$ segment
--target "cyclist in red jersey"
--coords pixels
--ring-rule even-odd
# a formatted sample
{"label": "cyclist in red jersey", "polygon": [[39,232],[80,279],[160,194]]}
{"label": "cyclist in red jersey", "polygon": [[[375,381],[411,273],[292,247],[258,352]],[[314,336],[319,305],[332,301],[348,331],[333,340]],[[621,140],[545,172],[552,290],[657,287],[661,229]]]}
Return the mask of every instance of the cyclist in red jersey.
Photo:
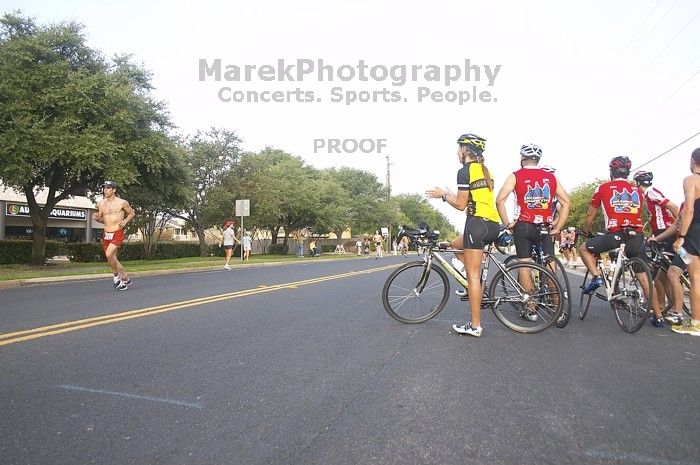
{"label": "cyclist in red jersey", "polygon": [[[533,246],[541,243],[545,254],[554,255],[554,244],[553,237],[559,234],[567,219],[570,207],[570,198],[551,170],[540,168],[538,164],[542,156],[542,149],[533,143],[521,146],[520,155],[521,169],[510,174],[506,179],[496,198],[496,206],[502,223],[506,224],[513,234],[517,257],[522,260],[531,260]],[[515,195],[515,221],[509,221],[505,203],[512,191]],[[532,287],[531,276],[525,269],[520,272],[520,282],[526,290]],[[536,313],[532,312],[522,316],[534,322],[538,317]],[[558,204],[557,209],[553,208],[556,200]]]}
{"label": "cyclist in red jersey", "polygon": [[[679,210],[677,206],[665,197],[663,193],[654,187],[651,187],[653,180],[653,173],[648,171],[637,171],[632,177],[643,194],[650,217],[650,223],[652,234],[650,240],[654,240],[670,227],[673,225],[678,215]],[[664,294],[671,302],[673,299],[673,289],[668,279],[666,272],[660,269],[654,281],[655,287],[655,295],[656,303],[660,308],[664,308]],[[675,237],[669,237],[660,243],[666,251],[672,252],[672,245]]]}
{"label": "cyclist in red jersey", "polygon": [[[626,179],[630,175],[631,161],[627,156],[619,156],[612,159],[609,165],[610,171],[610,181],[600,184],[596,189],[594,193],[584,221],[583,231],[589,238],[579,248],[580,256],[593,278],[582,292],[586,294],[590,294],[605,283],[598,270],[595,255],[618,248],[624,242],[626,257],[644,257],[644,237],[642,233],[643,225],[641,218],[641,212],[643,201],[642,193]],[[597,212],[602,206],[607,233],[599,236],[591,237],[590,228]],[[664,323],[660,308],[652,303],[654,314],[652,321],[653,327],[663,327]],[[643,289],[645,296],[649,295],[649,284],[645,273],[638,273],[637,276]]]}

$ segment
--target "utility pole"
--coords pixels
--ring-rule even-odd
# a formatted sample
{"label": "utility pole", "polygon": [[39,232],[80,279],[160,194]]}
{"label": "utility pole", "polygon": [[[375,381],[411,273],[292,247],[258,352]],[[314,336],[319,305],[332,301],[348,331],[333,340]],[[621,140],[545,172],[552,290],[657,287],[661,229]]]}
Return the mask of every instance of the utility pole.
{"label": "utility pole", "polygon": [[[386,158],[387,165],[386,172],[387,199],[389,202],[391,198],[390,170],[392,163],[390,163],[390,155],[387,153]],[[387,248],[387,252],[393,252],[392,242],[391,235],[391,221],[389,221],[388,230]]]}
{"label": "utility pole", "polygon": [[391,165],[390,160],[390,156],[388,153],[386,156],[387,166],[386,177],[387,195],[389,199],[391,196],[390,172],[390,167]]}

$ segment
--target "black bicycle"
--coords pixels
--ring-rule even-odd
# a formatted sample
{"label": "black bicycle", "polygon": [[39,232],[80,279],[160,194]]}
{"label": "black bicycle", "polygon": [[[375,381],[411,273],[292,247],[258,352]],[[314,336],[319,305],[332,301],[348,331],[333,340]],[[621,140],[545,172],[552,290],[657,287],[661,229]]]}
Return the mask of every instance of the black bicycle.
{"label": "black bicycle", "polygon": [[[524,333],[536,333],[552,327],[561,316],[564,306],[564,290],[554,274],[546,268],[532,262],[518,262],[505,266],[494,257],[494,244],[485,247],[481,270],[481,280],[484,291],[482,308],[490,308],[498,320],[513,331]],[[450,295],[449,273],[465,290],[468,285],[466,280],[440,253],[462,252],[449,248],[449,243],[438,243],[439,233],[426,228],[410,230],[404,226],[399,232],[399,237],[407,236],[414,243],[423,247],[425,251],[422,260],[405,263],[390,274],[382,290],[382,300],[385,309],[391,317],[403,323],[413,324],[427,321],[434,317],[445,307]],[[530,274],[531,289],[526,289],[520,284],[521,272]],[[490,263],[494,264],[498,269],[490,283],[485,283]]]}
{"label": "black bicycle", "polygon": [[[652,276],[655,280],[659,270],[668,273],[670,267],[675,253],[665,250],[661,244],[655,241],[647,241],[645,249],[647,252],[647,256]],[[683,310],[689,316],[691,315],[690,304],[690,282],[687,270],[684,270],[680,277],[680,282],[683,289]],[[663,314],[666,315],[668,311],[672,309],[674,301],[668,301],[663,310]]]}
{"label": "black bicycle", "polygon": [[[545,254],[542,243],[533,244],[531,256],[535,263],[544,267],[553,272],[564,290],[564,308],[561,317],[554,323],[558,328],[562,328],[566,327],[570,320],[571,316],[571,301],[570,296],[572,296],[568,275],[559,259],[553,255]],[[517,260],[517,255],[509,255],[504,262],[506,266]],[[549,231],[544,225],[541,229],[541,234],[543,238],[547,238]]]}

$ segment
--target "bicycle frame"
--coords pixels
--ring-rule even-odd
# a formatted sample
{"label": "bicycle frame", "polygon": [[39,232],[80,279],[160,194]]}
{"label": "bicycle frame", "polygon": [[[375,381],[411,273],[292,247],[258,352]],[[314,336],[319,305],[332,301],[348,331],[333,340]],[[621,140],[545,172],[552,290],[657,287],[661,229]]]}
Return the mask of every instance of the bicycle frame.
{"label": "bicycle frame", "polygon": [[[462,252],[462,249],[437,249],[429,247],[423,258],[426,263],[425,271],[414,291],[416,295],[420,295],[427,284],[434,258],[441,267],[464,287],[467,288],[468,284],[466,280],[439,252],[449,253]],[[519,296],[523,301],[527,301],[530,296],[522,287],[517,279],[513,279],[506,271],[506,267],[493,257],[490,248],[494,246],[489,246],[484,252],[481,268],[481,277],[482,289],[487,276],[490,262],[492,262],[503,272],[504,276],[515,289],[518,290]],[[486,296],[482,296],[482,306],[497,305],[504,299],[491,300]]]}
{"label": "bicycle frame", "polygon": [[622,264],[626,257],[624,253],[625,246],[624,242],[619,246],[617,258],[615,261],[615,268],[612,276],[608,276],[601,265],[601,260],[597,259],[597,268],[604,280],[606,295],[603,296],[597,292],[593,292],[595,296],[601,299],[609,302],[624,297],[620,294],[612,294],[613,291],[612,286],[617,279],[622,268]]}

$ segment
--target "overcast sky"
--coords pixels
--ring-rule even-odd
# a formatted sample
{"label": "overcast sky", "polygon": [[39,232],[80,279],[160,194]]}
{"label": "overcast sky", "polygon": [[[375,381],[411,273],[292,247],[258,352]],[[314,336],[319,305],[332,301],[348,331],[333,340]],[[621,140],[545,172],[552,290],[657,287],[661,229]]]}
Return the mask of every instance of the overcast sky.
{"label": "overcast sky", "polygon": [[[174,1],[0,0],[3,12],[19,9],[45,23],[71,19],[84,24],[89,45],[107,54],[128,53],[152,71],[157,97],[166,101],[173,121],[184,134],[214,126],[236,130],[244,142],[244,150],[257,151],[268,145],[293,153],[317,167],[352,166],[369,170],[385,181],[386,154],[390,154],[392,193],[420,193],[434,185],[456,188],[456,137],[469,131],[488,139],[486,159],[499,187],[507,174],[518,167],[520,145],[534,141],[545,149],[542,163],[552,165],[566,188],[608,175],[607,164],[613,155],[629,155],[636,167],[700,131],[700,4],[695,0],[656,0],[571,2],[553,1],[447,1],[434,3],[397,1],[277,1],[255,2]],[[300,60],[321,61],[346,75],[363,60],[368,69],[405,65],[409,80],[403,85],[392,85],[392,79],[361,81],[358,75],[346,81],[309,74],[300,82],[280,81],[275,68],[273,80],[264,80],[256,73],[262,65],[277,66],[280,59],[293,66]],[[645,167],[655,173],[655,185],[679,204],[691,150],[700,146],[699,136]],[[314,139],[387,139],[382,153],[314,153]],[[226,102],[232,91],[283,92],[297,89],[313,93],[313,102],[262,102]],[[199,81],[200,59],[212,64],[218,58],[224,67],[256,66],[250,80],[215,82],[213,75]],[[376,91],[399,92],[399,102],[352,103],[331,101],[336,86],[344,92]],[[490,92],[491,102],[437,102],[435,93],[418,101],[421,86],[432,92]],[[454,74],[468,61],[476,69],[456,82],[445,83],[445,69]],[[433,200],[461,230],[464,215]],[[430,64],[440,68],[440,81],[424,74]],[[416,82],[410,81],[413,67],[417,66]],[[273,76],[266,68],[263,78]]]}

